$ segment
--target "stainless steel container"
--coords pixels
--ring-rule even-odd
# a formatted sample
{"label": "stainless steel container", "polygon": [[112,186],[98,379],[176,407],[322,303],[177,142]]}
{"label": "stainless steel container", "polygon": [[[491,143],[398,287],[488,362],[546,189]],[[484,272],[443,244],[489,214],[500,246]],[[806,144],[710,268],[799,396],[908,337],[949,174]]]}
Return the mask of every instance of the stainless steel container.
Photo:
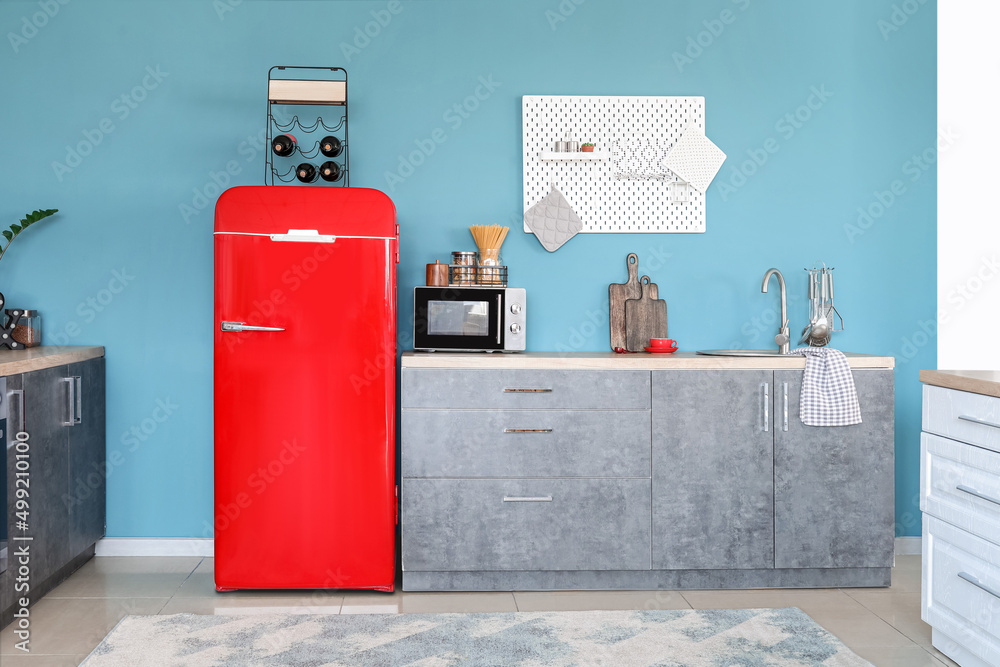
{"label": "stainless steel container", "polygon": [[458,251],[452,251],[452,274],[449,283],[453,285],[466,286],[474,285],[476,281],[476,270],[478,253],[474,252]]}

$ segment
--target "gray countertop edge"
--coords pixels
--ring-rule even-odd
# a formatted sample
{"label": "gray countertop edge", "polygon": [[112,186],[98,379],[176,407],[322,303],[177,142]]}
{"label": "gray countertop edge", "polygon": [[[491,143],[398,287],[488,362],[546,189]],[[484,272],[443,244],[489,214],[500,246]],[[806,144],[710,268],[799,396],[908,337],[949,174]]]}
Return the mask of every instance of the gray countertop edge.
{"label": "gray countertop edge", "polygon": [[940,387],[995,397],[1000,397],[1000,371],[991,371],[981,370],[972,371],[938,370],[930,369],[920,371],[919,380],[923,383]]}
{"label": "gray countertop edge", "polygon": [[[694,352],[676,352],[672,354],[651,354],[647,353],[621,354],[610,352],[571,352],[464,353],[407,351],[402,354],[401,368],[473,369],[549,369],[624,370],[715,369],[800,369],[805,367],[805,358],[801,356],[732,357],[698,355]],[[845,352],[852,369],[894,369],[895,357],[861,354]]]}

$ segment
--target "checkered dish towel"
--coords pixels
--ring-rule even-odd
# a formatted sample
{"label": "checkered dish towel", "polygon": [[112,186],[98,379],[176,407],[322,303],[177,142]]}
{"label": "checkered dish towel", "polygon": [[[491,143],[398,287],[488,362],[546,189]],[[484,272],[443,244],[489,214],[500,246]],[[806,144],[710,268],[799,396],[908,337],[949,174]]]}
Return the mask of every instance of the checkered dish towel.
{"label": "checkered dish towel", "polygon": [[806,360],[799,403],[800,419],[806,426],[844,426],[862,423],[859,403],[851,369],[846,356],[840,351],[825,347],[804,347],[789,352],[789,354],[805,356]]}

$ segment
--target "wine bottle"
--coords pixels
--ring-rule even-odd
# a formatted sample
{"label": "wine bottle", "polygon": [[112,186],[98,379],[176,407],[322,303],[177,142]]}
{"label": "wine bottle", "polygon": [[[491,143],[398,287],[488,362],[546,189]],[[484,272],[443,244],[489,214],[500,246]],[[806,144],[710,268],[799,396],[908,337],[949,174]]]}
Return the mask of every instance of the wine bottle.
{"label": "wine bottle", "polygon": [[336,157],[340,155],[343,149],[343,145],[339,138],[332,136],[325,136],[320,143],[320,149],[324,156],[331,157]]}
{"label": "wine bottle", "polygon": [[297,143],[295,137],[292,135],[281,134],[274,138],[272,142],[272,149],[275,155],[283,157],[288,156],[293,154],[296,148]]}
{"label": "wine bottle", "polygon": [[333,161],[327,161],[320,166],[320,175],[325,181],[332,182],[338,181],[341,177],[342,173],[339,164]]}
{"label": "wine bottle", "polygon": [[301,163],[296,169],[296,176],[299,181],[305,183],[311,183],[316,180],[317,174],[315,166],[309,163]]}

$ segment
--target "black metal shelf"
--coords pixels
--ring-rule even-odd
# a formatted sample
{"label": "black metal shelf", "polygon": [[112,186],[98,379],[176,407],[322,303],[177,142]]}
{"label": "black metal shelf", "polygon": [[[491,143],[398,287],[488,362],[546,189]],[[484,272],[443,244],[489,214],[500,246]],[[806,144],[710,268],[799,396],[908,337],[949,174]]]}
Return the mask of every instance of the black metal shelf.
{"label": "black metal shelf", "polygon": [[[318,177],[311,183],[298,183],[302,185],[323,185],[337,187],[349,187],[348,101],[347,92],[347,72],[344,68],[333,67],[276,66],[268,71],[268,93],[266,123],[266,135],[267,143],[264,181],[266,185],[275,185],[275,181],[288,184],[296,183],[297,156],[305,160],[313,160],[320,156],[320,140],[316,141],[312,148],[304,151],[296,136],[296,148],[289,156],[276,156],[272,148],[276,129],[279,134],[297,131],[308,135],[321,131],[341,139],[341,153],[335,157],[324,157],[324,161],[337,161],[341,175],[337,181],[329,182]],[[286,122],[279,122],[274,115],[275,106],[304,106],[343,107],[338,118],[328,119],[321,113],[313,124],[306,126],[296,114]],[[291,79],[275,77],[275,72],[287,74],[289,70],[307,70],[320,73],[329,73],[329,78]],[[318,171],[320,164],[314,164]],[[288,167],[282,168],[281,163]]]}

